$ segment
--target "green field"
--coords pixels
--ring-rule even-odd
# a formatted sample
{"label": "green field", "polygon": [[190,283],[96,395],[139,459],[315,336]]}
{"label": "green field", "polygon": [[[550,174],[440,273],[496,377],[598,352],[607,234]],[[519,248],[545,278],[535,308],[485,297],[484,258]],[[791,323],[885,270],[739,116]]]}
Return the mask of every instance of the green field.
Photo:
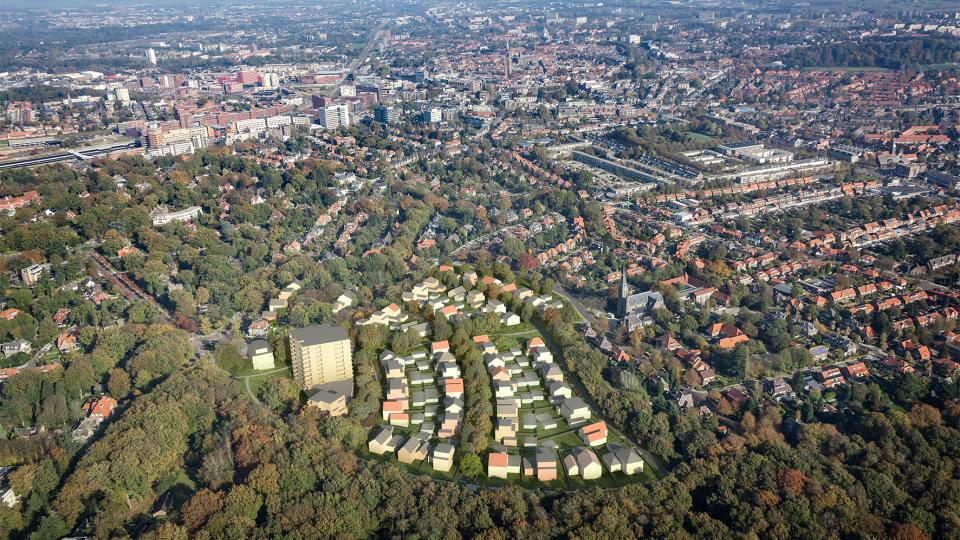
{"label": "green field", "polygon": [[698,142],[714,143],[719,139],[708,135],[691,131],[688,132],[689,136]]}
{"label": "green field", "polygon": [[249,385],[252,392],[256,395],[260,386],[266,381],[271,378],[278,377],[292,379],[292,371],[287,365],[285,370],[272,373],[268,373],[252,376],[249,379]]}

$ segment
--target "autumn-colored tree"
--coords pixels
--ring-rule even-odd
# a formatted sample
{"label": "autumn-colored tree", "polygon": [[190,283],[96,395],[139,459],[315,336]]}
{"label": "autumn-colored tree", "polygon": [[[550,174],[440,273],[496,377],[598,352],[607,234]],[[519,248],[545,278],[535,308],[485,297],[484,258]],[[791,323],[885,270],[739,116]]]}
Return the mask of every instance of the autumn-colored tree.
{"label": "autumn-colored tree", "polygon": [[124,397],[130,392],[131,382],[129,374],[125,371],[119,368],[115,368],[110,371],[107,387],[110,394],[118,399]]}
{"label": "autumn-colored tree", "polygon": [[780,485],[784,493],[789,497],[797,497],[803,493],[807,480],[806,475],[801,471],[797,469],[782,469],[778,474]]}
{"label": "autumn-colored tree", "polygon": [[181,521],[188,530],[194,531],[198,529],[208,517],[221,510],[224,504],[223,496],[220,492],[214,491],[204,488],[197,492],[185,503],[181,509],[180,514]]}

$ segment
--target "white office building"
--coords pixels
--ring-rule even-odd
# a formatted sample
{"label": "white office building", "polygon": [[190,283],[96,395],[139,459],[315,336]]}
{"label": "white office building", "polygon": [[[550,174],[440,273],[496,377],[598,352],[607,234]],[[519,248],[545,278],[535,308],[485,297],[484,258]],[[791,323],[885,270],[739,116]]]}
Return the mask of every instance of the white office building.
{"label": "white office building", "polygon": [[333,130],[342,127],[348,127],[350,124],[350,117],[348,105],[339,104],[337,105],[332,105],[319,109],[319,122],[322,127],[329,130]]}
{"label": "white office building", "polygon": [[442,109],[434,107],[429,109],[424,110],[422,114],[422,119],[424,123],[440,123],[443,118]]}

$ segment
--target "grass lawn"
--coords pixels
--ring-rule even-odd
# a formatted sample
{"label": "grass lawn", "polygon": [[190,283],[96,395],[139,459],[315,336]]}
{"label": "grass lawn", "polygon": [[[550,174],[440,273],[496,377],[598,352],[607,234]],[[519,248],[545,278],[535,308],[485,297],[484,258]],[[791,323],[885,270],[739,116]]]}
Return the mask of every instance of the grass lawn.
{"label": "grass lawn", "polygon": [[492,478],[478,479],[477,482],[490,487],[506,487],[515,485],[520,482],[520,474],[509,474],[507,478]]}
{"label": "grass lawn", "polygon": [[715,137],[708,135],[691,131],[692,132],[688,132],[691,138],[695,139],[699,142],[712,142],[717,140]]}
{"label": "grass lawn", "polygon": [[502,326],[495,332],[491,332],[489,335],[493,337],[500,336],[507,336],[513,334],[525,334],[537,331],[531,323],[522,323],[512,326]]}
{"label": "grass lawn", "polygon": [[584,446],[583,442],[577,433],[577,430],[570,430],[549,438],[554,442],[557,443],[561,451],[571,449],[575,447]]}
{"label": "grass lawn", "polygon": [[249,384],[252,392],[256,395],[260,386],[266,381],[271,378],[278,377],[292,379],[292,371],[287,365],[285,370],[272,373],[267,373],[250,377]]}
{"label": "grass lawn", "polygon": [[542,489],[551,490],[561,490],[567,488],[566,478],[562,470],[562,465],[558,463],[558,475],[556,480],[546,482],[538,480],[535,476],[524,476],[522,479],[522,485],[524,488],[536,490]]}
{"label": "grass lawn", "polygon": [[[438,479],[450,481],[458,481],[461,476],[456,463],[451,470],[447,472],[437,471],[433,469],[432,465],[428,462],[429,458],[409,464],[400,463],[397,459],[395,454],[376,455],[369,452],[366,447],[357,451],[357,455],[363,459],[367,460],[392,464],[411,474],[418,475],[428,475]],[[478,478],[478,482],[483,480]]]}
{"label": "grass lawn", "polygon": [[177,508],[188,500],[197,489],[195,482],[189,476],[185,470],[181,469],[173,482],[173,485],[166,491],[172,495],[171,506]]}
{"label": "grass lawn", "polygon": [[920,66],[922,70],[935,71],[941,71],[953,69],[957,68],[960,64],[955,62],[946,62],[948,63],[932,64],[928,64]]}
{"label": "grass lawn", "polygon": [[257,371],[253,369],[252,365],[249,361],[245,362],[245,365],[232,365],[227,362],[216,361],[217,366],[223,369],[232,375],[232,376],[239,377],[251,375],[256,375]]}
{"label": "grass lawn", "polygon": [[221,343],[216,348],[213,355],[215,361],[218,366],[234,376],[240,376],[253,375],[257,373],[253,368],[251,361],[247,356],[241,353],[233,343]]}
{"label": "grass lawn", "polygon": [[491,336],[495,344],[500,352],[506,352],[515,347],[519,347],[522,350],[527,341],[536,336],[539,335],[535,329],[533,329],[520,334],[515,335],[512,331],[510,335],[495,335]]}

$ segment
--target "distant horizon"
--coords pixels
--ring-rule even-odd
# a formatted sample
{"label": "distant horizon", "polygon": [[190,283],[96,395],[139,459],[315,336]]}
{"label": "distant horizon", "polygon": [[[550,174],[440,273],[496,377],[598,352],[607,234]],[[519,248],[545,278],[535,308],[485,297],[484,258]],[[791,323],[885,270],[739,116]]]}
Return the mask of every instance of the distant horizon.
{"label": "distant horizon", "polygon": [[[226,3],[232,0],[96,0],[30,0],[29,5],[24,5],[24,0],[0,0],[0,9],[14,9],[23,11],[36,10],[45,10],[61,8],[65,9],[90,8],[101,6],[147,6],[151,5],[162,7],[177,5],[190,5],[197,6],[207,4],[215,4]],[[313,0],[319,4],[323,4],[324,0]],[[244,3],[244,0],[235,0],[235,3]],[[267,0],[267,3],[272,3],[278,0]],[[312,3],[307,0],[300,0],[304,3]]]}
{"label": "distant horizon", "polygon": [[137,5],[152,4],[179,4],[190,3],[196,1],[207,1],[205,0],[152,0],[148,2],[128,2],[125,0],[31,0],[30,4],[25,6],[23,0],[0,0],[0,9],[13,9],[23,11],[35,10],[39,9],[44,10],[62,8],[67,8],[71,9],[93,7],[108,5],[115,6],[121,4]]}

